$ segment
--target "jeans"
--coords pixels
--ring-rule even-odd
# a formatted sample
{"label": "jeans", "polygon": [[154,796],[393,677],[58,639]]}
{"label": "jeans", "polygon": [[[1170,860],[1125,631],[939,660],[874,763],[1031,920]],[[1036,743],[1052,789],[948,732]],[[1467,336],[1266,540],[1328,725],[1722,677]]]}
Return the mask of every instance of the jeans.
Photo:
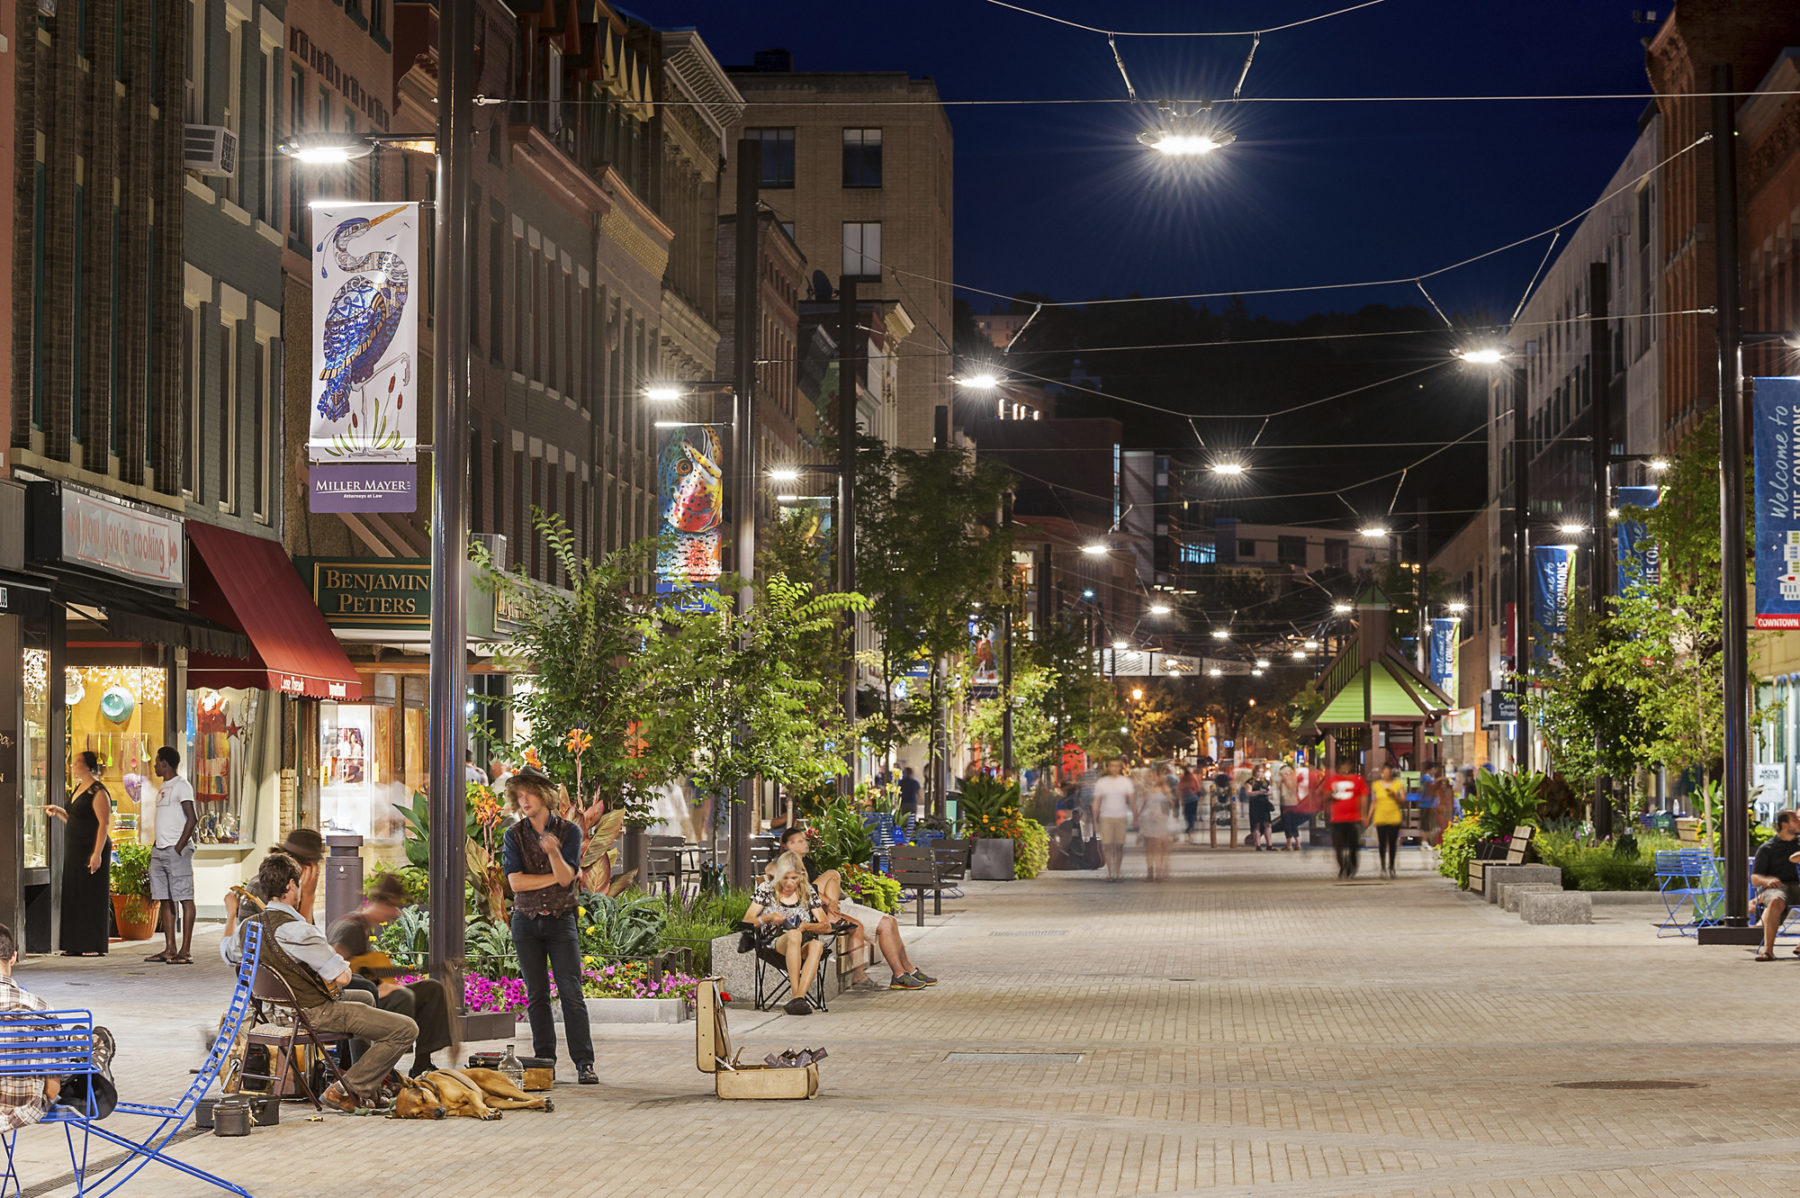
{"label": "jeans", "polygon": [[564,1018],[564,1027],[570,1059],[578,1068],[595,1064],[588,1016],[581,991],[580,953],[576,914],[531,917],[514,912],[510,925],[527,991],[527,1011],[535,1057],[556,1060],[556,1035],[549,991],[550,979],[554,975]]}
{"label": "jeans", "polygon": [[1193,835],[1198,817],[1199,797],[1195,795],[1183,799],[1182,806],[1186,834]]}
{"label": "jeans", "polygon": [[347,991],[342,998],[305,1009],[306,1019],[319,1031],[338,1032],[366,1041],[369,1045],[343,1077],[343,1085],[352,1095],[370,1101],[379,1094],[383,1082],[394,1065],[418,1037],[418,1028],[412,1019],[398,1013],[377,1009],[370,995]]}
{"label": "jeans", "polygon": [[1362,828],[1360,820],[1334,821],[1330,825],[1340,878],[1352,878],[1357,874]]}

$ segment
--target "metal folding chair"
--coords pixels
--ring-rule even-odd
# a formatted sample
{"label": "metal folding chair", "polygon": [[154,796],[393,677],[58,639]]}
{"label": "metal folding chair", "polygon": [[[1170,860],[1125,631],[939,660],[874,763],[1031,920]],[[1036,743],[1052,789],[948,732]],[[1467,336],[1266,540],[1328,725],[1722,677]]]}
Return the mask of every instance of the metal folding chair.
{"label": "metal folding chair", "polygon": [[1722,890],[1718,882],[1718,872],[1710,855],[1702,850],[1660,850],[1655,854],[1653,875],[1665,906],[1666,918],[1658,927],[1658,937],[1671,933],[1685,936],[1696,934],[1696,929],[1715,921]]}
{"label": "metal folding chair", "polygon": [[248,1044],[267,1048],[274,1063],[274,1073],[254,1073],[245,1068],[239,1073],[240,1081],[269,1081],[272,1093],[285,1098],[285,1083],[291,1068],[304,1097],[318,1110],[323,1110],[320,1095],[309,1076],[311,1067],[300,1067],[295,1052],[303,1037],[326,1066],[333,1081],[341,1081],[342,1074],[332,1050],[337,1045],[350,1043],[351,1037],[344,1033],[321,1032],[314,1028],[285,980],[267,966],[262,966],[254,973],[251,985],[251,999],[255,1009],[255,1017],[246,1038]]}

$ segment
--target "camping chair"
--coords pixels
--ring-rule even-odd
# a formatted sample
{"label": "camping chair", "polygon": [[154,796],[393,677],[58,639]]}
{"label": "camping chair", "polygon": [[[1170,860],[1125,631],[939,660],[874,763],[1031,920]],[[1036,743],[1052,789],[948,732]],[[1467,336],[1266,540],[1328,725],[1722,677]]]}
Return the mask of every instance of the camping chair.
{"label": "camping chair", "polygon": [[[792,985],[787,973],[786,957],[773,946],[782,930],[745,923],[740,941],[739,952],[753,951],[755,955],[754,1005],[757,1010],[767,1011],[791,993]],[[820,937],[825,944],[812,985],[805,997],[817,1011],[828,1012],[825,991],[826,966],[832,954],[834,937]]]}
{"label": "camping chair", "polygon": [[[207,1093],[232,1053],[250,1003],[251,982],[260,962],[262,927],[254,924],[246,926],[236,985],[211,1049],[184,1095],[173,1105],[118,1102],[113,1114],[157,1119],[157,1126],[137,1140],[109,1130],[89,1117],[89,1113],[56,1106],[39,1122],[63,1124],[69,1141],[77,1195],[104,1198],[121,1190],[151,1159],[244,1198],[253,1198],[246,1189],[166,1155],[166,1146],[186,1125],[200,1099]],[[91,1015],[85,1011],[27,1013],[45,1019],[55,1016],[62,1029],[60,1041],[29,1043],[33,1031],[9,1018],[0,1019],[0,1075],[30,1072],[31,1076],[44,1076],[46,1054],[60,1076],[96,1072],[91,1061]],[[86,1136],[95,1136],[126,1151],[128,1156],[96,1179],[87,1178]],[[13,1154],[16,1133],[8,1132],[0,1141],[5,1149],[6,1171],[0,1178],[0,1195],[20,1193]],[[80,1158],[76,1157],[72,1139],[79,1128],[84,1138]],[[85,1030],[71,1026],[73,1016],[85,1022]],[[9,1059],[14,1051],[30,1063]],[[86,1068],[70,1068],[85,1061]]]}
{"label": "camping chair", "polygon": [[267,965],[258,967],[251,983],[251,996],[256,1015],[245,1038],[247,1046],[263,1046],[268,1049],[274,1073],[252,1073],[246,1064],[239,1074],[240,1081],[269,1081],[272,1093],[285,1100],[290,1069],[304,1099],[311,1101],[316,1110],[323,1110],[319,1090],[309,1075],[314,1067],[301,1067],[295,1050],[309,1045],[330,1072],[331,1080],[341,1082],[342,1074],[331,1048],[351,1041],[349,1034],[316,1030],[285,980]]}

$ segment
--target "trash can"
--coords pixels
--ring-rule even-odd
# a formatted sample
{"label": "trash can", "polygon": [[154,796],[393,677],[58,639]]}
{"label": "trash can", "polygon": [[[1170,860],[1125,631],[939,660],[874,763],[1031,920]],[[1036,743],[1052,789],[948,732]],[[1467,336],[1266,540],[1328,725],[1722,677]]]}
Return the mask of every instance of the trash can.
{"label": "trash can", "polygon": [[328,849],[325,861],[325,926],[329,928],[334,921],[358,910],[362,902],[364,875],[360,849],[363,838],[358,834],[333,832],[326,836]]}

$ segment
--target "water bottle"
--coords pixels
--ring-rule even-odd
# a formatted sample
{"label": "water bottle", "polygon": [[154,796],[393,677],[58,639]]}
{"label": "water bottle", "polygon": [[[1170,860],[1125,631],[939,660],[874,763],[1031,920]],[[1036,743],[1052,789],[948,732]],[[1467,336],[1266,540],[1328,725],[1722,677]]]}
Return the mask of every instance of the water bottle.
{"label": "water bottle", "polygon": [[515,1048],[514,1044],[507,1044],[505,1055],[498,1067],[498,1071],[506,1077],[517,1087],[523,1089],[524,1069],[522,1063],[515,1053]]}

